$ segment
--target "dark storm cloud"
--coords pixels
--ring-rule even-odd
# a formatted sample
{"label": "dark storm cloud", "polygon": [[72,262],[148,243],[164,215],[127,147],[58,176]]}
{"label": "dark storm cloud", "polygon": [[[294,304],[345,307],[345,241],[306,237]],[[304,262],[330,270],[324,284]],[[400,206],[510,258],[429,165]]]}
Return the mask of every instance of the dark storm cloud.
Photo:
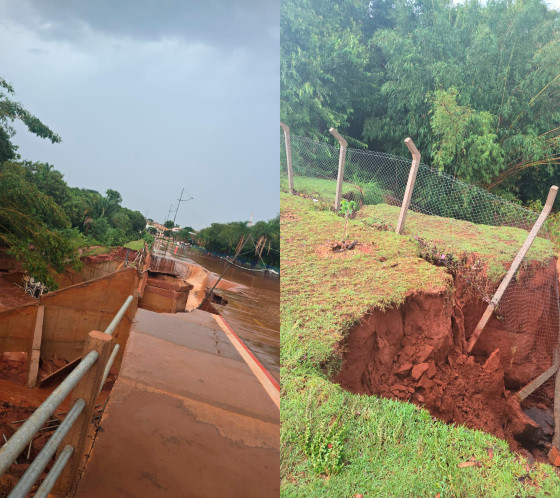
{"label": "dark storm cloud", "polygon": [[101,33],[118,37],[129,37],[145,40],[155,40],[163,38],[179,38],[189,42],[198,42],[221,47],[252,47],[257,50],[267,45],[268,41],[279,38],[279,2],[268,0],[207,0],[203,1],[147,0],[116,1],[112,0],[6,0],[4,13],[11,17],[23,19],[30,29],[38,28],[38,32],[44,39],[79,39],[88,28]]}
{"label": "dark storm cloud", "polygon": [[124,205],[163,222],[183,187],[195,198],[181,206],[176,222],[199,228],[214,222],[270,218],[277,214],[279,206],[278,170],[279,166],[279,0],[255,1],[250,0],[182,2],[136,0],[127,2],[103,0],[0,0],[0,76],[12,83],[21,102],[62,137],[62,143],[54,145],[31,134],[16,123],[15,141],[23,158],[51,163],[63,173],[70,186],[91,188],[103,192],[109,188],[121,192]]}

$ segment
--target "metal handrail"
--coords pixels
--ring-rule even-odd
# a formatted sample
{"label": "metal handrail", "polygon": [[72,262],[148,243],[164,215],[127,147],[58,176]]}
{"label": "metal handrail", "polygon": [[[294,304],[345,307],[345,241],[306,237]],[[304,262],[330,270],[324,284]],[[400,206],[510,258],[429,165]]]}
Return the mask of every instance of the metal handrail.
{"label": "metal handrail", "polygon": [[[98,351],[92,350],[85,356],[75,368],[9,439],[0,449],[0,476],[4,474],[35,435],[48,420],[63,401],[97,360],[99,356]],[[24,498],[32,487],[48,463],[86,405],[86,400],[78,399],[69,411],[64,419],[21,478],[10,494],[8,498]],[[75,449],[70,445],[66,445],[35,495],[47,497]],[[133,299],[132,294],[125,301],[105,331],[109,335],[113,334]],[[101,385],[103,385],[119,350],[118,343],[114,348],[105,368]]]}
{"label": "metal handrail", "polygon": [[100,389],[100,391],[103,386],[104,385],[109,373],[112,366],[116,358],[117,354],[119,350],[119,344],[116,344],[107,362],[104,372],[103,379],[101,383]]}
{"label": "metal handrail", "polygon": [[71,456],[75,449],[70,445],[66,445],[55,462],[52,468],[45,478],[35,494],[33,498],[47,498]]}
{"label": "metal handrail", "polygon": [[85,399],[78,399],[63,421],[39,453],[25,473],[13,489],[9,496],[15,498],[25,498],[63,440],[86,405]]}
{"label": "metal handrail", "polygon": [[132,295],[127,298],[127,299],[115,316],[104,332],[109,335],[113,334],[115,330],[127,309],[133,299]]}
{"label": "metal handrail", "polygon": [[2,447],[0,450],[0,475],[6,472],[11,465],[36,433],[50,417],[83,376],[96,361],[99,355],[97,351],[91,351],[53,392],[35,411],[30,417]]}

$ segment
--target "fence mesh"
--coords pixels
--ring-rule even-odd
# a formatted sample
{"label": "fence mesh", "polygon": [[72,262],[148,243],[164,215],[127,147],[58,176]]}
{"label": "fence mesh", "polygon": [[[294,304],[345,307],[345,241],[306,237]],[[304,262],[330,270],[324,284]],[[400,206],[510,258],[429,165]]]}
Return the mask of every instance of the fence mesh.
{"label": "fence mesh", "polygon": [[[404,233],[419,241],[423,257],[439,265],[446,265],[455,276],[456,286],[463,288],[463,305],[476,311],[465,316],[463,324],[467,340],[473,331],[480,317],[539,215],[534,212],[421,163],[418,170]],[[555,247],[549,227],[545,224],[497,308],[494,317],[485,328],[474,351],[499,347],[503,363],[510,364],[505,373],[512,386],[521,387],[551,366],[558,339],[560,319]],[[412,159],[372,151],[347,148],[342,197],[357,201],[362,211],[360,220],[378,228],[394,229],[406,187]],[[339,147],[297,136],[291,135],[294,188],[297,194],[320,198],[327,202],[335,200]],[[281,133],[281,188],[288,191],[285,142]]]}

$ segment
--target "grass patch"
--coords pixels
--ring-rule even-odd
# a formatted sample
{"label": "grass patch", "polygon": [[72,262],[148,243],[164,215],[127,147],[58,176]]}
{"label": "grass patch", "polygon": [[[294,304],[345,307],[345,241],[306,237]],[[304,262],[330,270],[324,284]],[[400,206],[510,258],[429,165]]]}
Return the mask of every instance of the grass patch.
{"label": "grass patch", "polygon": [[[528,235],[527,231],[512,227],[500,227],[475,224],[471,222],[422,214],[409,211],[406,218],[404,234],[418,238],[422,244],[445,257],[452,257],[459,260],[465,257],[475,255],[484,265],[486,275],[491,282],[497,282],[501,280]],[[365,206],[358,214],[359,219],[369,225],[394,230],[398,219],[400,208],[384,204]],[[533,243],[522,264],[521,269],[533,264],[547,264],[556,253],[555,246],[551,241],[537,237]]]}
{"label": "grass patch", "polygon": [[143,239],[137,239],[139,240],[129,242],[124,245],[123,247],[138,251],[141,251],[144,247],[145,240]]}
{"label": "grass patch", "polygon": [[[337,254],[330,252],[330,242],[341,239],[344,221],[333,212],[319,210],[313,201],[281,193],[281,257],[282,273],[281,312],[281,373],[282,377],[281,430],[281,488],[283,496],[352,496],[357,493],[379,496],[489,496],[539,496],[547,493],[556,494],[560,481],[553,468],[547,465],[537,465],[528,471],[524,459],[510,452],[506,443],[488,434],[446,424],[433,419],[428,412],[408,403],[351,394],[328,380],[341,360],[335,349],[344,333],[371,308],[385,308],[402,304],[409,292],[449,292],[453,281],[443,268],[434,266],[420,258],[420,244],[413,238],[367,227],[359,220],[348,220],[348,236],[361,242],[354,251]],[[473,458],[481,465],[463,468],[458,465]]]}
{"label": "grass patch", "polygon": [[[320,200],[330,202],[334,202],[336,194],[336,189],[337,181],[328,179],[300,176],[294,176],[294,188],[297,192],[308,196],[312,196]],[[381,197],[375,184],[364,184],[363,186],[353,183],[343,182],[342,195],[347,196],[353,200],[360,201],[369,203],[380,202]],[[281,174],[281,191],[288,192],[289,188],[287,176]]]}
{"label": "grass patch", "polygon": [[85,251],[83,251],[81,255],[82,257],[89,256],[93,256],[97,255],[110,253],[113,249],[113,247],[107,246],[95,246],[87,248]]}

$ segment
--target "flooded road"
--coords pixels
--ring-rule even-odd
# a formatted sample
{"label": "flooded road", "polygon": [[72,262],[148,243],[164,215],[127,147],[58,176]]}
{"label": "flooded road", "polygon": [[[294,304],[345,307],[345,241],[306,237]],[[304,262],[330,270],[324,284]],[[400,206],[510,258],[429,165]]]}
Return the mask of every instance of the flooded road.
{"label": "flooded road", "polygon": [[[237,285],[224,288],[216,289],[215,293],[226,300],[228,304],[224,306],[213,303],[220,313],[271,373],[279,380],[279,337],[280,323],[279,314],[280,282],[278,278],[266,277],[260,272],[243,269],[232,265],[227,271],[223,278]],[[222,259],[201,254],[186,247],[179,247],[174,255],[174,247],[170,246],[166,257],[191,264],[198,264],[218,277],[226,268],[228,263]],[[157,255],[164,255],[162,250],[156,245],[153,252]],[[166,249],[164,244],[161,249]]]}

